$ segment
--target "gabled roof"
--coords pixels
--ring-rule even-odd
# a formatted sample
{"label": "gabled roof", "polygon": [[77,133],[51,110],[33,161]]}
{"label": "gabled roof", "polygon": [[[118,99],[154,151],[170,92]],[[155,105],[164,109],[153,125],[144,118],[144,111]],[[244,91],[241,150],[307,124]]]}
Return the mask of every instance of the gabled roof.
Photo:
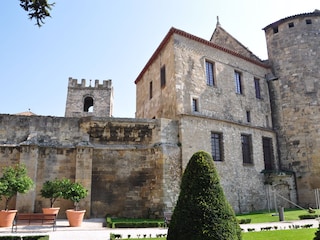
{"label": "gabled roof", "polygon": [[23,112],[14,114],[14,115],[29,116],[36,116],[36,114],[30,111],[25,111],[27,112]]}
{"label": "gabled roof", "polygon": [[210,41],[218,45],[228,49],[232,51],[234,51],[255,61],[262,61],[260,58],[255,55],[246,47],[230,34],[222,28],[219,22],[218,22],[215,30],[211,37]]}
{"label": "gabled roof", "polygon": [[138,76],[135,81],[135,85],[139,82],[143,75],[157,57],[158,55],[169,41],[171,37],[175,34],[179,35],[197,42],[204,44],[208,46],[225,52],[229,54],[247,61],[257,65],[265,68],[269,68],[269,66],[258,58],[252,58],[244,55],[236,51],[229,49],[225,47],[206,40],[193,35],[181,30],[172,27],[167,34],[153,54],[147,63]]}

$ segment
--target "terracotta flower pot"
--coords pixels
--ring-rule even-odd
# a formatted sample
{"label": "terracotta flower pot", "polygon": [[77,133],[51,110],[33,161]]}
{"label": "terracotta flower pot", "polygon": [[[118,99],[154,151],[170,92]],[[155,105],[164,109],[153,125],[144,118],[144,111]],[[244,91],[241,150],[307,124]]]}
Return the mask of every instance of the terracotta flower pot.
{"label": "terracotta flower pot", "polygon": [[14,219],[17,212],[17,210],[12,210],[4,211],[6,210],[1,210],[0,213],[0,227],[11,227]]}
{"label": "terracotta flower pot", "polygon": [[58,215],[60,208],[58,207],[56,208],[42,208],[43,213],[46,214],[56,214],[56,217]]}
{"label": "terracotta flower pot", "polygon": [[66,210],[66,214],[69,222],[70,227],[77,227],[81,226],[86,210],[82,210],[76,211],[72,209],[68,209],[70,210]]}

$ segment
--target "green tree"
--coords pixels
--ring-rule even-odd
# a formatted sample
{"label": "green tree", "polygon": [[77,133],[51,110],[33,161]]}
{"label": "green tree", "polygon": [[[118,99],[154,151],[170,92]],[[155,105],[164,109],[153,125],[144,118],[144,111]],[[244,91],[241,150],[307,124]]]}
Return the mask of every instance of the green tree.
{"label": "green tree", "polygon": [[199,151],[192,156],[186,168],[182,178],[179,197],[169,225],[167,240],[237,240],[241,239],[241,230],[239,225],[236,220],[235,213],[226,199],[211,155],[203,151]]}
{"label": "green tree", "polygon": [[9,203],[12,198],[18,193],[26,193],[32,188],[34,184],[32,180],[27,174],[27,170],[25,166],[23,165],[18,164],[14,166],[10,166],[3,168],[3,175],[0,179],[0,197],[4,197],[5,199],[5,209],[8,210]]}
{"label": "green tree", "polygon": [[62,198],[65,191],[66,191],[66,187],[65,186],[69,184],[69,181],[65,179],[59,180],[61,179],[53,179],[55,180],[43,182],[44,183],[41,190],[40,191],[41,196],[50,200],[50,207],[52,208],[54,204],[54,203],[58,198]]}
{"label": "green tree", "polygon": [[68,178],[67,180],[64,181],[64,188],[65,190],[63,194],[63,198],[66,199],[70,200],[74,203],[75,209],[77,212],[79,209],[79,204],[80,200],[81,200],[87,196],[88,192],[88,190],[84,188],[85,187],[81,184],[76,182],[76,183],[71,182]]}
{"label": "green tree", "polygon": [[31,20],[34,19],[36,20],[36,26],[37,24],[40,28],[44,23],[44,19],[47,17],[50,17],[50,11],[54,5],[56,3],[48,3],[48,1],[46,0],[20,0],[20,5],[24,10],[28,12],[28,15]]}

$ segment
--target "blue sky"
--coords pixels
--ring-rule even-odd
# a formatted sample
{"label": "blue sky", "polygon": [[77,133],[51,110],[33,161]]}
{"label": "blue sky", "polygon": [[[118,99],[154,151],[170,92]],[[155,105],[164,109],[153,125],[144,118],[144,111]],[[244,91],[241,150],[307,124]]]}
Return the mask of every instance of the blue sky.
{"label": "blue sky", "polygon": [[263,60],[267,58],[265,38],[263,27],[282,18],[301,13],[310,12],[320,8],[319,0],[293,0],[289,1],[279,0],[112,0],[53,0],[56,4],[51,13],[53,18],[45,20],[45,25],[40,28],[34,25],[34,21],[29,20],[26,13],[20,8],[18,0],[6,0],[1,2],[0,15],[1,38],[0,36],[1,75],[0,114],[13,114],[30,110],[39,115],[64,116],[68,81],[69,77],[80,79],[104,80],[111,79],[114,89],[114,117],[135,117],[135,79],[171,27],[177,28],[202,38],[209,40],[215,28],[218,15],[222,27]]}

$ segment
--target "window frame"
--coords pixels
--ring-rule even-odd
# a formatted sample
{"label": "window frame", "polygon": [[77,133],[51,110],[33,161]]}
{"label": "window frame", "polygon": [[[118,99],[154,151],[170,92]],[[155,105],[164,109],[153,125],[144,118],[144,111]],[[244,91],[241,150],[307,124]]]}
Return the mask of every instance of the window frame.
{"label": "window frame", "polygon": [[149,99],[152,99],[153,97],[153,83],[151,80],[149,83]]}
{"label": "window frame", "polygon": [[242,156],[243,164],[246,165],[253,165],[253,161],[252,140],[252,135],[248,134],[241,134],[241,138],[242,152]]}
{"label": "window frame", "polygon": [[164,64],[160,69],[160,84],[161,88],[164,88],[166,85],[166,67]]}
{"label": "window frame", "polygon": [[206,80],[206,84],[211,87],[214,87],[216,85],[215,80],[215,64],[214,62],[209,60],[205,60],[205,68]]}
{"label": "window frame", "polygon": [[251,123],[251,111],[250,110],[246,110],[246,119],[247,123]]}
{"label": "window frame", "polygon": [[255,77],[254,80],[255,91],[255,95],[257,99],[262,99],[261,92],[261,90],[260,79]]}
{"label": "window frame", "polygon": [[219,162],[223,162],[224,160],[224,156],[223,139],[223,133],[219,132],[211,131],[210,139],[211,141],[211,154],[213,158],[213,160]]}
{"label": "window frame", "polygon": [[192,112],[197,113],[199,112],[199,99],[195,97],[192,97],[191,104],[192,104],[191,108],[192,106]]}
{"label": "window frame", "polygon": [[267,137],[263,136],[262,139],[262,145],[264,165],[264,169],[267,170],[275,170],[275,160],[273,144],[273,140],[271,137]]}
{"label": "window frame", "polygon": [[242,95],[243,93],[242,75],[243,74],[239,71],[235,70],[234,73],[234,78],[236,90],[236,94],[238,94]]}

